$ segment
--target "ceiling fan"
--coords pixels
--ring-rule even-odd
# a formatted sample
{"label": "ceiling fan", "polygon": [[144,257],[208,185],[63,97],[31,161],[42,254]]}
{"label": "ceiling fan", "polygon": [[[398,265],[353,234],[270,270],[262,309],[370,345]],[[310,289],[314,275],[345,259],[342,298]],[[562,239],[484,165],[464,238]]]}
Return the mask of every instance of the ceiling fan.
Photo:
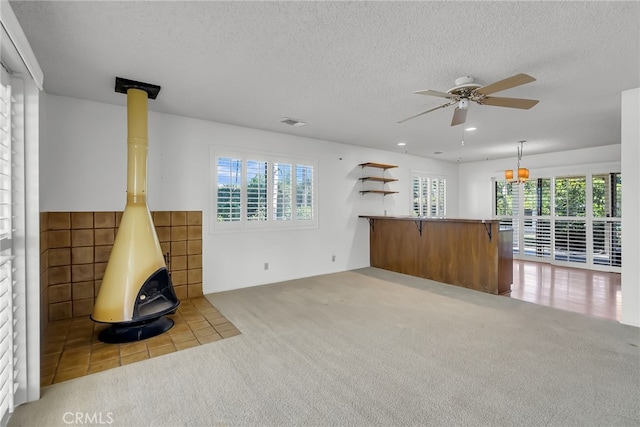
{"label": "ceiling fan", "polygon": [[467,76],[461,77],[455,80],[455,86],[446,92],[430,90],[423,90],[415,92],[415,94],[434,96],[448,99],[449,102],[422,112],[399,121],[398,123],[402,123],[425,114],[436,110],[454,105],[457,105],[452,119],[451,126],[455,126],[465,122],[470,100],[481,105],[489,105],[503,107],[523,109],[529,109],[536,105],[539,101],[530,99],[516,98],[494,97],[488,95],[535,81],[536,79],[526,74],[521,73],[504,79],[485,86],[474,83],[475,79],[471,76]]}

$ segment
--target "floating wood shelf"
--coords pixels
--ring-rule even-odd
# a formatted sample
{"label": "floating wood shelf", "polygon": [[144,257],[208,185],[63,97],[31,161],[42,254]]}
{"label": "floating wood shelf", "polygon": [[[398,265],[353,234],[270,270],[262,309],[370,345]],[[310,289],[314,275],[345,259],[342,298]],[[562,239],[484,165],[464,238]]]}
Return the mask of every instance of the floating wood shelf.
{"label": "floating wood shelf", "polygon": [[370,193],[382,194],[385,195],[398,193],[397,191],[393,191],[377,190],[364,190],[360,191],[361,194]]}
{"label": "floating wood shelf", "polygon": [[386,164],[371,162],[365,162],[367,163],[362,163],[358,165],[363,168],[368,167],[384,169],[384,170],[399,167],[396,165]]}
{"label": "floating wood shelf", "polygon": [[358,178],[362,181],[368,181],[366,180],[373,181],[383,182],[385,183],[390,182],[394,182],[399,180],[397,179],[391,178],[377,177],[373,177],[370,176],[366,177]]}
{"label": "floating wood shelf", "polygon": [[359,179],[362,184],[366,181],[371,181],[375,182],[382,183],[381,189],[368,189],[365,187],[361,189],[360,194],[372,193],[377,194],[381,194],[385,196],[389,194],[394,194],[399,192],[395,191],[385,190],[386,183],[395,182],[399,180],[394,178],[389,177],[385,177],[385,171],[388,169],[396,168],[396,165],[387,164],[372,162],[366,162],[358,165],[364,170],[366,168],[376,168],[382,170],[382,176],[364,176]]}

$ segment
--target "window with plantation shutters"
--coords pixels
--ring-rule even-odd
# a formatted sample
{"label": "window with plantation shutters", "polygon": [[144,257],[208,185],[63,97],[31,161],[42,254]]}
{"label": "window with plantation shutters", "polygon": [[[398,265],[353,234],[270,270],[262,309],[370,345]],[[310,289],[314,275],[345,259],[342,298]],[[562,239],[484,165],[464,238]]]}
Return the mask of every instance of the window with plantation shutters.
{"label": "window with plantation shutters", "polygon": [[314,169],[312,165],[296,165],[296,217],[300,220],[311,220],[313,216],[314,197],[313,193],[314,185],[314,176],[313,171]]}
{"label": "window with plantation shutters", "polygon": [[215,168],[213,192],[215,219],[212,223],[214,230],[218,231],[263,228],[309,228],[317,227],[317,210],[316,181],[317,167],[314,161],[265,154],[235,151],[222,148],[212,150]]}
{"label": "window with plantation shutters", "polygon": [[[24,83],[22,79],[10,76],[3,68],[0,80],[0,405],[1,417],[4,421],[15,406],[25,402],[28,397],[28,389],[31,379],[27,374],[33,362],[39,362],[39,356],[27,353],[27,332],[29,320],[27,318],[27,271],[25,249],[26,194],[25,187],[25,130]],[[33,347],[32,351],[39,353],[39,347]]]}
{"label": "window with plantation shutters", "polygon": [[555,218],[554,225],[554,256],[555,260],[583,263],[587,262],[586,194],[586,176],[572,176],[570,177],[556,177],[554,191],[554,214]]}
{"label": "window with plantation shutters", "polygon": [[512,227],[514,231],[513,252],[524,258],[548,259],[562,263],[611,271],[620,271],[621,263],[621,204],[622,182],[620,173],[611,173],[564,176],[530,179],[523,183],[511,183],[499,180],[494,181],[495,217],[500,220],[502,226]]}
{"label": "window with plantation shutters", "polygon": [[446,179],[444,178],[431,176],[413,171],[412,185],[413,201],[413,210],[414,216],[425,217],[442,217],[446,216]]}
{"label": "window with plantation shutters", "polygon": [[265,221],[267,218],[267,205],[268,201],[267,194],[268,166],[266,161],[252,160],[247,160],[246,186],[247,200],[246,204],[247,216],[247,221]]}
{"label": "window with plantation shutters", "polygon": [[431,178],[431,192],[429,202],[429,207],[431,216],[437,217],[441,217],[446,215],[446,180],[442,178]]}
{"label": "window with plantation shutters", "polygon": [[523,206],[524,210],[523,223],[523,253],[540,258],[547,258],[551,256],[551,220],[550,216],[551,212],[551,179],[534,179],[526,181],[523,185]]}
{"label": "window with plantation shutters", "polygon": [[39,241],[40,229],[39,180],[38,154],[39,150],[39,92],[42,88],[43,74],[8,1],[2,0],[0,11],[0,249],[0,425],[7,425],[10,415],[16,406],[40,398],[40,333],[42,326],[39,309],[40,303],[40,252]]}
{"label": "window with plantation shutters", "polygon": [[516,254],[520,253],[519,238],[520,225],[519,212],[520,201],[519,186],[505,181],[496,181],[494,185],[495,205],[495,217],[500,220],[500,227],[511,228],[513,231],[513,253]]}
{"label": "window with plantation shutters", "polygon": [[293,209],[292,204],[292,165],[288,163],[273,162],[273,183],[272,187],[273,217],[272,217],[274,221],[287,221],[292,219],[292,213]]}
{"label": "window with plantation shutters", "polygon": [[229,157],[218,157],[216,162],[217,170],[217,181],[216,196],[217,202],[216,206],[217,222],[236,222],[241,220],[241,212],[242,184],[241,180],[242,172],[242,160],[237,158]]}
{"label": "window with plantation shutters", "polygon": [[11,200],[11,178],[12,174],[11,167],[11,96],[10,87],[5,83],[7,79],[6,74],[3,69],[3,78],[0,87],[0,416],[4,417],[7,413],[13,409],[14,377],[13,302],[12,251]]}
{"label": "window with plantation shutters", "polygon": [[620,267],[622,262],[621,255],[622,242],[621,223],[622,218],[621,205],[622,182],[620,173],[592,175],[593,225],[592,230],[593,260],[594,264]]}

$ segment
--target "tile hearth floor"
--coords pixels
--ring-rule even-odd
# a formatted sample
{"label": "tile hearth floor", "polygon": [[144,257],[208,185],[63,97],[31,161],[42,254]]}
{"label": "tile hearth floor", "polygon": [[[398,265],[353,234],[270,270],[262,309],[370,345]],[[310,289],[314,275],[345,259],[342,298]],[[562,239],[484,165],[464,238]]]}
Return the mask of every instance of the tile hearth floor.
{"label": "tile hearth floor", "polygon": [[149,339],[132,343],[120,344],[106,344],[98,341],[98,334],[109,325],[94,323],[88,316],[50,322],[46,330],[41,350],[41,386],[46,386],[79,377],[200,345],[213,342],[241,334],[239,330],[230,322],[204,297],[182,300],[175,314],[166,316],[174,320],[174,325],[169,331]]}

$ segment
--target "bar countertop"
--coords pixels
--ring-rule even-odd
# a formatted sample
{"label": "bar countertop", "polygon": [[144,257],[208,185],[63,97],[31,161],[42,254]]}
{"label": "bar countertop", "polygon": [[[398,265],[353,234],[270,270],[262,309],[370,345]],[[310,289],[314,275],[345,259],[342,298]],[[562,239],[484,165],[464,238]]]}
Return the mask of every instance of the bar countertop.
{"label": "bar countertop", "polygon": [[484,223],[499,222],[499,219],[480,219],[462,218],[440,217],[421,217],[406,215],[408,216],[387,216],[365,215],[359,215],[360,218],[375,219],[405,220],[420,221],[428,221],[451,222],[461,222],[480,223]]}

